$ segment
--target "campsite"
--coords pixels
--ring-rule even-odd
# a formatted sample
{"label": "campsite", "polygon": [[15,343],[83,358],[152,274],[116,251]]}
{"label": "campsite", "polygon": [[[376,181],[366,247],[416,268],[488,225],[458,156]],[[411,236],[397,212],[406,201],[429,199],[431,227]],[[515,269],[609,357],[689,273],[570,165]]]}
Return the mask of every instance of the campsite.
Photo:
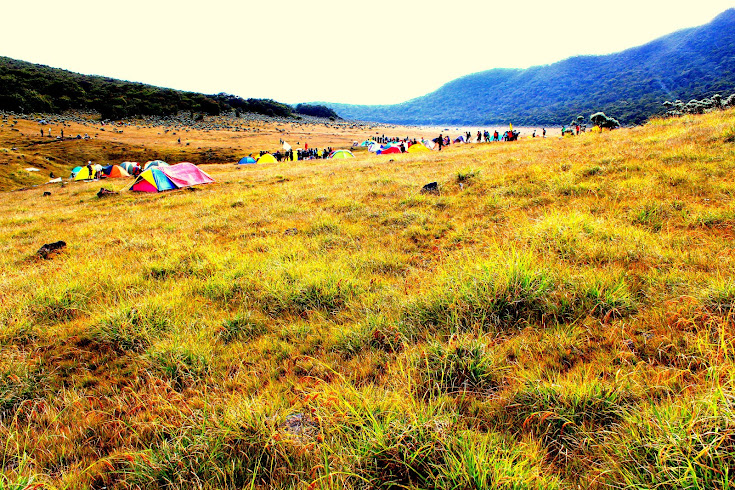
{"label": "campsite", "polygon": [[466,8],[415,0],[397,2],[188,2],[62,3],[6,1],[0,57],[0,490],[733,490],[735,485],[735,11],[731,0],[674,5],[663,0],[561,4],[536,0],[517,5],[480,2]]}
{"label": "campsite", "polygon": [[[0,202],[0,433],[3,482],[49,488],[608,488],[623,483],[685,487],[702,480],[724,489],[733,460],[733,266],[733,110],[654,120],[642,126],[570,137],[524,138],[508,143],[454,144],[443,149],[378,155],[354,144],[379,134],[436,136],[436,128],[285,126],[277,121],[254,123],[250,131],[186,129],[180,145],[170,126],[123,126],[122,134],[93,123],[68,123],[66,134],[87,131],[91,138],[42,144],[37,121],[19,119],[0,128],[4,190]],[[187,162],[214,181],[161,192],[133,192],[134,177],[68,182],[69,171],[88,162],[149,162],[157,158],[171,164],[140,173],[138,185],[176,183],[175,162]],[[278,149],[278,139],[352,151],[353,158],[237,164],[260,149]],[[47,174],[35,176],[12,162],[20,153]],[[54,253],[36,253],[43,244],[62,243]],[[435,194],[420,191],[429,182],[437,182]],[[97,197],[101,185],[118,193]],[[65,179],[46,185],[50,172]]]}

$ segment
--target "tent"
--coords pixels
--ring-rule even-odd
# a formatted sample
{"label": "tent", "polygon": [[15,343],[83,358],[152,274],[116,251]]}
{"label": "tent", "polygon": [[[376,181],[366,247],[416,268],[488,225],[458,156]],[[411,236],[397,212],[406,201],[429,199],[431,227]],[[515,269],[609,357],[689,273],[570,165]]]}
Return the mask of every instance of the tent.
{"label": "tent", "polygon": [[381,148],[381,146],[377,143],[373,142],[368,148],[368,151],[374,153],[378,152]]}
{"label": "tent", "polygon": [[150,161],[145,164],[142,170],[146,170],[152,167],[156,167],[167,166],[169,165],[165,162],[161,160],[153,160],[155,161]]}
{"label": "tent", "polygon": [[377,154],[393,154],[397,153],[400,154],[401,152],[400,148],[393,146],[386,148],[377,151]]}
{"label": "tent", "polygon": [[135,173],[135,169],[140,167],[138,163],[137,162],[133,162],[125,161],[127,162],[122,162],[119,166],[123,168],[129,174],[133,174]]}
{"label": "tent", "polygon": [[367,147],[371,146],[374,142],[369,140],[366,140],[359,144],[359,146],[363,147]]}
{"label": "tent", "polygon": [[177,188],[175,184],[158,168],[154,167],[142,172],[137,178],[130,188],[131,191],[150,192],[160,192]]}
{"label": "tent", "polygon": [[188,162],[183,162],[178,164],[169,166],[154,167],[144,171],[136,180],[129,190],[145,192],[159,192],[201,184],[210,183],[215,182],[212,178],[193,164]]}
{"label": "tent", "polygon": [[74,167],[71,172],[70,179],[74,179],[78,173],[83,168],[80,166],[76,166],[78,167]]}
{"label": "tent", "polygon": [[130,175],[125,169],[118,165],[111,165],[102,168],[102,176],[109,178],[115,178],[130,177]]}
{"label": "tent", "polygon": [[159,169],[179,188],[202,184],[211,183],[216,182],[210,176],[193,164],[189,162],[182,162],[178,164]]}
{"label": "tent", "polygon": [[248,164],[252,164],[256,163],[256,160],[250,156],[246,156],[248,157],[243,157],[243,158],[239,160],[238,165]]}
{"label": "tent", "polygon": [[347,150],[336,150],[330,155],[329,156],[330,159],[341,159],[354,158],[354,154],[351,151]]}
{"label": "tent", "polygon": [[276,163],[277,161],[275,157],[269,153],[266,153],[258,158],[256,162],[259,163]]}
{"label": "tent", "polygon": [[464,135],[461,135],[459,136],[453,140],[453,143],[466,143]]}
{"label": "tent", "polygon": [[417,143],[410,146],[407,151],[411,153],[424,152],[428,152],[432,151],[421,143]]}
{"label": "tent", "polygon": [[[74,181],[89,180],[94,179],[94,173],[101,173],[103,168],[100,164],[95,164],[91,166],[93,175],[90,175],[89,171],[87,166],[77,167],[72,171],[73,179]],[[80,169],[76,172],[73,171],[78,168]]]}

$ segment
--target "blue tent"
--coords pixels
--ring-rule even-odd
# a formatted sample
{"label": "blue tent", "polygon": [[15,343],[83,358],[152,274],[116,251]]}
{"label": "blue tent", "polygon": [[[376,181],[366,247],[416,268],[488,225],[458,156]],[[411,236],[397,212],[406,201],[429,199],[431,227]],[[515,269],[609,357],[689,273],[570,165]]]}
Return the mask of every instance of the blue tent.
{"label": "blue tent", "polygon": [[256,163],[256,160],[253,158],[249,156],[248,156],[239,160],[238,165],[248,164],[252,164]]}

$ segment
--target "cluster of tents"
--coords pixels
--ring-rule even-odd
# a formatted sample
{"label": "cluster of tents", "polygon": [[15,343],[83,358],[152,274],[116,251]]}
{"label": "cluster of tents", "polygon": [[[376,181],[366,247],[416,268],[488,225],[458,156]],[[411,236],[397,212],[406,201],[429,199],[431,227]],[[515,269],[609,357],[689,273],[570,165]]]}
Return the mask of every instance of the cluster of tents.
{"label": "cluster of tents", "polygon": [[161,160],[148,161],[142,168],[137,162],[124,162],[118,165],[103,166],[98,164],[90,164],[86,166],[75,167],[72,171],[70,179],[75,181],[90,180],[97,178],[120,178],[136,176],[135,180],[129,189],[133,191],[148,192],[159,192],[215,182],[209,175],[190,162],[182,162],[172,166]]}
{"label": "cluster of tents", "polygon": [[[269,153],[265,153],[256,159],[250,156],[244,157],[238,161],[238,165],[261,163],[276,163],[277,161],[276,157]],[[336,150],[330,153],[327,158],[332,159],[341,159],[354,158],[354,154],[350,150],[339,149],[341,150]]]}
{"label": "cluster of tents", "polygon": [[402,153],[401,145],[406,149],[404,150],[411,153],[426,152],[433,150],[435,143],[432,141],[426,140],[416,141],[415,143],[409,142],[395,142],[387,143],[382,145],[372,140],[365,140],[358,146],[367,147],[368,151],[379,155],[382,154],[387,154]]}

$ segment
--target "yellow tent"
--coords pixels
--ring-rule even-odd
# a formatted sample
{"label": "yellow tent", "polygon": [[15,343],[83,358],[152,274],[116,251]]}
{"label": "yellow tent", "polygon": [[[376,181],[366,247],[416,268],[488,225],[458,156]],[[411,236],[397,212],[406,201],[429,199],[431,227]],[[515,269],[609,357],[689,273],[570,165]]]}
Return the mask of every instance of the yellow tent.
{"label": "yellow tent", "polygon": [[430,152],[431,150],[421,143],[417,143],[410,146],[407,151],[411,153],[426,152]]}
{"label": "yellow tent", "polygon": [[257,163],[275,163],[277,162],[276,158],[272,155],[268,153],[266,153],[257,159]]}
{"label": "yellow tent", "polygon": [[89,180],[94,179],[94,173],[100,173],[102,170],[102,166],[98,164],[93,164],[95,165],[91,165],[93,175],[90,175],[87,166],[82,166],[81,168],[74,177],[74,181]]}

